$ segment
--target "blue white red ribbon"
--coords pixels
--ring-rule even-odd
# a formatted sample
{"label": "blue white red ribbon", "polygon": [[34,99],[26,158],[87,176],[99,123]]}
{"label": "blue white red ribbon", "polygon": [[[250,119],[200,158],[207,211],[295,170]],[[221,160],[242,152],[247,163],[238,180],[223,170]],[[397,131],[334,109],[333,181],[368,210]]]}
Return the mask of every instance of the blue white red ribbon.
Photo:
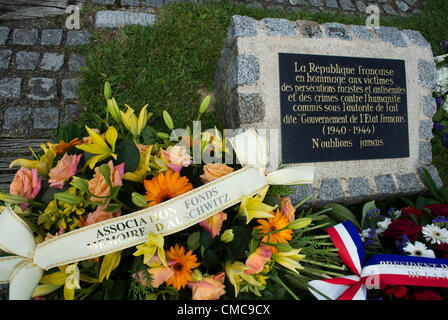
{"label": "blue white red ribbon", "polygon": [[448,259],[425,258],[412,256],[379,254],[371,257],[365,263],[365,254],[363,244],[358,231],[350,221],[346,221],[331,228],[326,229],[336,247],[344,263],[355,274],[338,278],[317,280],[309,282],[311,293],[317,298],[321,300],[329,298],[333,300],[367,300],[367,289],[374,288],[380,289],[380,285],[402,285],[436,287],[448,287]]}

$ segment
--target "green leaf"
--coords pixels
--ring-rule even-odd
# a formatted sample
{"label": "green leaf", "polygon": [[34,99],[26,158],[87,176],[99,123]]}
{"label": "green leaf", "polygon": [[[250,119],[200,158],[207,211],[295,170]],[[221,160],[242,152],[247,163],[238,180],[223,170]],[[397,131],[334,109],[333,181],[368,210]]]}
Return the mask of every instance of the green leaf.
{"label": "green leaf", "polygon": [[350,210],[339,204],[335,203],[329,203],[331,204],[327,204],[324,208],[331,208],[332,210],[328,212],[332,217],[341,222],[343,222],[347,220],[350,220],[358,229],[362,229],[361,228],[356,218]]}
{"label": "green leaf", "polygon": [[434,181],[431,176],[427,170],[428,169],[423,168],[425,182],[432,194],[438,201],[443,202],[445,201],[438,191]]}
{"label": "green leaf", "polygon": [[221,261],[216,251],[210,249],[206,249],[203,256],[201,263],[206,269],[210,271],[213,270],[220,268]]}
{"label": "green leaf", "polygon": [[196,250],[201,245],[200,240],[200,232],[198,231],[189,235],[187,242],[188,250]]}
{"label": "green leaf", "polygon": [[86,193],[90,194],[89,188],[88,185],[88,181],[85,179],[74,176],[70,184],[79,190]]}
{"label": "green leaf", "polygon": [[219,241],[219,237],[212,238],[211,233],[204,229],[203,228],[200,232],[200,244],[206,249],[212,246],[218,241]]}
{"label": "green leaf", "polygon": [[158,135],[156,131],[151,127],[150,126],[146,126],[143,130],[142,133],[142,137],[145,145],[153,145],[156,143],[161,142],[161,140]]}
{"label": "green leaf", "polygon": [[110,178],[111,173],[110,171],[110,167],[106,164],[102,164],[101,166],[100,164],[99,170],[100,174],[104,177],[106,183],[112,190],[112,184]]}
{"label": "green leaf", "polygon": [[367,223],[366,218],[367,213],[371,211],[376,209],[375,201],[372,201],[365,203],[362,210],[362,218],[361,223],[363,229],[365,227]]}
{"label": "green leaf", "polygon": [[115,203],[109,203],[107,207],[104,211],[107,212],[113,212],[111,213],[118,211],[121,207],[119,204]]}
{"label": "green leaf", "polygon": [[132,141],[123,141],[117,145],[116,151],[117,155],[117,164],[125,163],[124,172],[133,172],[137,169],[140,159],[140,155],[138,149]]}
{"label": "green leaf", "polygon": [[277,205],[277,208],[281,209],[281,202],[280,197],[279,197],[276,195],[267,195],[264,200],[263,203],[267,204],[271,206],[273,206]]}
{"label": "green leaf", "polygon": [[247,225],[237,225],[233,227],[234,239],[233,241],[228,244],[228,246],[237,256],[243,254],[245,250],[249,250],[249,243],[251,239],[251,235],[252,227],[251,227]]}
{"label": "green leaf", "polygon": [[66,203],[73,204],[78,204],[82,202],[82,199],[79,197],[71,193],[65,192],[61,193],[56,193],[54,196],[55,199]]}

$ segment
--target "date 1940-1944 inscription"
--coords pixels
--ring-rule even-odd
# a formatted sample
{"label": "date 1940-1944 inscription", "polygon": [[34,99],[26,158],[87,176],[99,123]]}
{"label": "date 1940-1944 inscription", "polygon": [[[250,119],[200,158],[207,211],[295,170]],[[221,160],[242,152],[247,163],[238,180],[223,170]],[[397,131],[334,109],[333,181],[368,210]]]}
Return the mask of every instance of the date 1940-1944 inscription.
{"label": "date 1940-1944 inscription", "polygon": [[283,163],[291,163],[375,159],[396,158],[409,157],[409,145],[407,111],[405,65],[403,60],[380,59],[279,53],[281,120],[282,152]]}

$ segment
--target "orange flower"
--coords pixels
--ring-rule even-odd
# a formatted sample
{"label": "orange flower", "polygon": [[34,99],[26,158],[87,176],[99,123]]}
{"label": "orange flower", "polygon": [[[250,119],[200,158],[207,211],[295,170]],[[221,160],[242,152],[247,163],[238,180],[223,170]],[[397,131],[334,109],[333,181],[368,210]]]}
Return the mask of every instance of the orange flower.
{"label": "orange flower", "polygon": [[215,236],[219,235],[220,232],[222,227],[223,221],[227,219],[227,214],[222,211],[218,213],[209,218],[202,221],[198,224],[201,226],[211,233],[213,239]]}
{"label": "orange flower", "polygon": [[[30,169],[32,170],[22,167],[19,171],[17,171],[13,180],[10,185],[10,194],[23,196],[29,200],[33,200],[38,194],[41,188],[41,178],[38,177],[38,171],[36,168]],[[24,203],[19,205],[24,211],[29,205],[29,203]]]}
{"label": "orange flower", "polygon": [[61,155],[72,149],[73,147],[82,143],[84,142],[80,141],[79,140],[78,138],[74,138],[69,142],[68,143],[63,141],[64,140],[60,140],[59,144],[55,145],[54,146],[54,151],[55,151],[57,155]]}
{"label": "orange flower", "polygon": [[193,189],[193,186],[189,182],[189,180],[185,177],[180,176],[179,172],[174,172],[169,170],[164,174],[163,172],[158,175],[150,180],[145,180],[144,185],[146,192],[145,198],[148,202],[148,207],[156,205],[165,201],[176,197]]}
{"label": "orange flower", "polygon": [[73,176],[76,172],[77,167],[82,156],[83,155],[72,155],[64,154],[61,160],[59,160],[56,166],[50,170],[49,174],[49,178],[48,182],[50,182],[50,187],[54,187],[57,188],[62,189],[66,181]]}
{"label": "orange flower", "polygon": [[121,209],[115,212],[106,212],[105,209],[107,208],[107,204],[103,206],[98,206],[96,210],[93,212],[89,213],[85,223],[87,224],[85,225],[90,225],[104,221],[108,220],[112,218],[117,217],[121,215]]}
{"label": "orange flower", "polygon": [[292,204],[291,199],[288,197],[287,197],[279,199],[281,200],[282,213],[288,218],[289,222],[291,222],[295,220],[295,212],[296,210]]}
{"label": "orange flower", "polygon": [[201,179],[204,184],[210,182],[230,173],[234,171],[234,169],[230,167],[225,164],[214,163],[212,164],[208,164],[203,167],[204,173],[204,174],[200,176]]}
{"label": "orange flower", "polygon": [[175,247],[171,247],[169,251],[166,251],[166,256],[167,260],[174,260],[177,262],[171,267],[174,272],[174,276],[168,279],[166,282],[167,285],[171,285],[178,290],[185,287],[188,283],[193,281],[191,275],[193,271],[191,270],[198,267],[201,264],[196,262],[197,260],[196,255],[192,254],[193,249],[186,253],[183,246],[179,247],[176,243]]}
{"label": "orange flower", "polygon": [[247,274],[255,274],[259,273],[263,270],[264,266],[270,258],[271,258],[272,254],[271,246],[265,245],[261,245],[250,255],[249,256],[246,261],[246,266],[247,268],[244,272]]}
{"label": "orange flower", "polygon": [[[97,196],[104,197],[111,195],[111,191],[104,178],[99,171],[99,167],[96,167],[94,177],[88,183],[89,190],[92,194]],[[121,165],[114,166],[111,159],[107,164],[110,169],[110,178],[112,187],[121,186],[122,184],[122,178],[124,174],[124,163],[119,164]],[[92,196],[90,200],[93,201],[102,201],[102,199],[98,198]]]}
{"label": "orange flower", "polygon": [[221,272],[215,276],[213,275],[206,277],[201,281],[193,282],[188,285],[192,290],[192,300],[217,300],[226,293],[224,283],[225,273]]}
{"label": "orange flower", "polygon": [[[257,219],[257,222],[261,225],[254,227],[262,233],[267,233],[282,229],[288,226],[289,222],[288,218],[284,215],[277,209],[276,214],[275,212],[275,217],[266,219]],[[289,229],[285,229],[285,230],[266,235],[262,238],[262,242],[279,243],[288,243],[288,241],[292,239],[293,230]],[[271,247],[274,254],[277,253],[277,248]]]}

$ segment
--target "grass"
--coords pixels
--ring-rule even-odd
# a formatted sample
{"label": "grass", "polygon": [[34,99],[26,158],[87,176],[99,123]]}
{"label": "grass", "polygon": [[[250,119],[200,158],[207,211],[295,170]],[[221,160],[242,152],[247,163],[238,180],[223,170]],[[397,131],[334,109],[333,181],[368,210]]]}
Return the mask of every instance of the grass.
{"label": "grass", "polygon": [[[163,129],[164,125],[161,116],[164,109],[168,110],[175,120],[176,127],[186,126],[197,114],[197,109],[201,100],[201,92],[211,92],[213,88],[213,79],[220,53],[226,38],[226,30],[232,16],[237,14],[250,16],[259,19],[267,17],[285,18],[291,20],[305,19],[320,23],[331,22],[364,25],[367,15],[348,15],[331,12],[319,12],[315,13],[302,11],[291,12],[252,8],[223,2],[199,5],[188,3],[175,3],[161,9],[158,16],[158,23],[152,27],[128,27],[113,31],[94,32],[92,44],[81,49],[88,57],[88,67],[82,74],[83,82],[79,89],[83,104],[88,107],[80,119],[81,122],[97,128],[100,124],[93,113],[105,114],[105,102],[101,92],[104,82],[107,78],[111,83],[114,95],[123,110],[124,102],[138,110],[147,102],[154,115],[151,123],[157,129]],[[436,54],[442,54],[441,42],[446,38],[448,5],[447,0],[428,0],[425,7],[419,15],[408,17],[381,17],[380,24],[384,26],[394,26],[400,29],[410,29],[419,30],[430,42]],[[213,112],[208,112],[202,119],[204,128],[215,126],[222,128],[222,118],[218,107]],[[434,162],[438,163],[437,154],[434,154]]]}

